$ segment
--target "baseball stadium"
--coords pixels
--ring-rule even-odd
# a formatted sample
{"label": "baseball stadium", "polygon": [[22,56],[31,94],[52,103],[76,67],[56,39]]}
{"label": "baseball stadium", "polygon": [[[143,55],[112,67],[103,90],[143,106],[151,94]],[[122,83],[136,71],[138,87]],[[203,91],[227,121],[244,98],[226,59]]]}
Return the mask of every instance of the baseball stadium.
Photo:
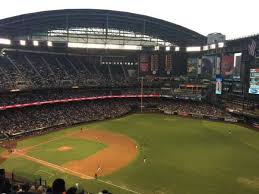
{"label": "baseball stadium", "polygon": [[0,193],[61,194],[91,194],[254,194],[259,193],[259,63],[257,46],[259,42],[259,34],[228,40],[220,33],[212,33],[206,36],[185,27],[160,19],[144,15],[126,12],[96,9],[66,9],[31,13],[0,19]]}

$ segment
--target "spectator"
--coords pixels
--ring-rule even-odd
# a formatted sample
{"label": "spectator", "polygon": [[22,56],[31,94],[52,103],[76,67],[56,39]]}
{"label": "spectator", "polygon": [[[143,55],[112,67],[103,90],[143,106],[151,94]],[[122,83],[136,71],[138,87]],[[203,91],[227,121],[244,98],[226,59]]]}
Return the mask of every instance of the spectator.
{"label": "spectator", "polygon": [[66,194],[76,194],[77,190],[77,188],[75,187],[71,187],[67,190]]}
{"label": "spectator", "polygon": [[99,194],[113,194],[108,191],[108,190],[104,190],[98,193]]}
{"label": "spectator", "polygon": [[65,181],[63,179],[59,178],[55,180],[54,181],[52,185],[52,194],[64,194],[66,190],[65,187]]}

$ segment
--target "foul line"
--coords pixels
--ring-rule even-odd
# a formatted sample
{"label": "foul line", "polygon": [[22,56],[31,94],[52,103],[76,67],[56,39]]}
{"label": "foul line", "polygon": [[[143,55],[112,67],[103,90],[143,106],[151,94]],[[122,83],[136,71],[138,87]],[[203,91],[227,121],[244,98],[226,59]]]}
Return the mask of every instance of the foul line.
{"label": "foul line", "polygon": [[47,162],[48,161],[41,160],[27,155],[22,153],[16,152],[15,154],[24,158],[31,161],[44,165],[48,167],[51,167],[55,169],[65,173],[66,172],[68,171],[70,174],[78,176],[81,178],[86,179],[91,179],[94,178],[87,175],[83,174],[79,172],[74,171],[70,169],[65,168],[55,164]]}
{"label": "foul line", "polygon": [[[58,165],[42,160],[32,157],[21,152],[20,151],[22,150],[18,150],[13,154],[15,154],[28,160],[44,165],[48,167],[50,167],[65,173],[68,173],[75,176],[80,177],[80,178],[89,180],[90,179],[95,179],[94,177],[78,172],[75,171]],[[97,179],[96,180],[96,181],[110,185],[126,191],[137,194],[142,194],[138,192],[127,188],[125,187],[120,186],[103,180]],[[54,141],[54,139],[53,138],[52,140],[51,140],[47,142]],[[55,138],[56,141],[56,139],[60,139],[61,137],[59,138]],[[40,145],[38,144],[39,145],[34,145],[36,146]],[[41,144],[43,144],[42,142]]]}

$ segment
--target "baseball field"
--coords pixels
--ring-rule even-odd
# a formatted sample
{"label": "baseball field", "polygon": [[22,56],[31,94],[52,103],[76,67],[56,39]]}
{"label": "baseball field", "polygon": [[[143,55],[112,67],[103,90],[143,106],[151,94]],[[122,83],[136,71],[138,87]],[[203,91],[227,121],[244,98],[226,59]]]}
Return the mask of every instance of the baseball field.
{"label": "baseball field", "polygon": [[[64,178],[68,187],[78,183],[80,187],[95,193],[103,189],[108,189],[114,194],[130,194],[134,193],[147,194],[252,194],[259,193],[259,133],[247,128],[238,125],[164,115],[155,114],[134,114],[116,119],[80,125],[40,136],[28,138],[18,142],[13,154],[1,149],[2,162],[0,167],[32,180],[39,177],[51,184],[54,179],[58,177]],[[98,178],[94,179],[96,174]]]}

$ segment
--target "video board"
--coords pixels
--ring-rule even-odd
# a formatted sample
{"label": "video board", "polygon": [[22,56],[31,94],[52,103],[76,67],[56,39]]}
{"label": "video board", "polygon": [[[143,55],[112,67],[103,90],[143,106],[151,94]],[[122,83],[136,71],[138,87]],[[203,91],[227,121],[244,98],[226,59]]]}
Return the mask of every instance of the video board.
{"label": "video board", "polygon": [[234,56],[232,55],[224,55],[221,60],[221,73],[224,78],[232,78],[234,70]]}
{"label": "video board", "polygon": [[139,70],[140,74],[146,74],[150,72],[150,55],[146,53],[141,53],[140,56],[139,66]]}
{"label": "video board", "polygon": [[222,78],[218,77],[216,79],[216,87],[215,94],[220,95],[222,94]]}
{"label": "video board", "polygon": [[216,60],[215,56],[203,56],[202,59],[201,69],[201,73],[202,77],[207,79],[211,79],[216,76],[215,69],[215,58]]}
{"label": "video board", "polygon": [[190,77],[196,77],[198,73],[198,58],[192,57],[194,58],[188,58],[187,63],[187,75]]}
{"label": "video board", "polygon": [[241,68],[241,63],[242,53],[235,53],[234,56],[234,66],[233,75],[233,79],[238,80],[240,80]]}
{"label": "video board", "polygon": [[254,69],[250,69],[250,82],[249,93],[252,94],[259,94],[259,68],[252,68]]}

